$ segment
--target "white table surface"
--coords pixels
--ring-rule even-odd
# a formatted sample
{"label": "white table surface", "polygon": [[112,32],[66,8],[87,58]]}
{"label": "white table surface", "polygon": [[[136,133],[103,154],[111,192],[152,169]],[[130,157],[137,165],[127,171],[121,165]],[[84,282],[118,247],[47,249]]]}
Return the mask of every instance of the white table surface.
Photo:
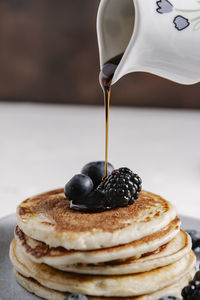
{"label": "white table surface", "polygon": [[[15,212],[16,206],[27,197],[51,189],[62,187],[75,173],[79,173],[85,163],[95,160],[104,160],[104,107],[42,105],[26,104],[12,104],[0,103],[0,217]],[[179,213],[190,216],[200,218],[200,111],[163,110],[153,109],[115,108],[111,107],[110,116],[110,129],[109,160],[117,167],[127,166],[140,175],[143,180],[143,188],[161,195],[174,203]]]}

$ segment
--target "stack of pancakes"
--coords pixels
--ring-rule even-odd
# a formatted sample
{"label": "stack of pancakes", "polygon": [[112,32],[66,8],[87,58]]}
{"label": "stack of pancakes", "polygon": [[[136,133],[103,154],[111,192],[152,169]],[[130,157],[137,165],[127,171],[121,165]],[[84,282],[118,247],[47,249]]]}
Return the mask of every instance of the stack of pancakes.
{"label": "stack of pancakes", "polygon": [[119,299],[156,300],[165,295],[179,296],[183,287],[188,284],[195,272],[195,257],[191,249],[191,241],[189,236],[180,229],[180,221],[172,204],[160,197],[151,193],[143,191],[133,205],[99,213],[88,213],[71,210],[69,206],[69,202],[65,197],[62,188],[27,199],[17,209],[17,226],[15,232],[15,239],[11,242],[10,255],[17,281],[29,291],[43,298],[55,300],[65,299],[69,293],[79,293],[87,295],[89,299]]}

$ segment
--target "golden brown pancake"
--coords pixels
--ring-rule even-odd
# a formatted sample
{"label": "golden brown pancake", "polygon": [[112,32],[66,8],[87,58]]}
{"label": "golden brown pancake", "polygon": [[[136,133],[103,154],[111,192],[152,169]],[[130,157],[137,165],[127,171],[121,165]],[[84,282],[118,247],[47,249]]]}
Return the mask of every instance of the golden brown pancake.
{"label": "golden brown pancake", "polygon": [[32,293],[49,300],[64,300],[70,292],[81,293],[87,295],[89,300],[117,299],[136,300],[155,300],[169,293],[180,297],[181,288],[188,283],[194,273],[195,257],[191,249],[191,239],[186,233],[180,230],[180,221],[176,214],[175,207],[169,202],[157,195],[143,191],[133,205],[126,207],[98,213],[88,213],[71,210],[68,199],[64,196],[63,189],[59,189],[29,198],[20,204],[17,210],[17,225],[15,233],[16,239],[11,243],[10,256],[15,271],[15,275],[19,283]]}
{"label": "golden brown pancake", "polygon": [[42,242],[33,239],[24,234],[22,230],[17,226],[15,232],[15,236],[17,240],[21,245],[23,249],[30,258],[31,259],[38,263],[45,263],[53,266],[57,268],[60,265],[67,265],[81,263],[95,263],[121,260],[122,259],[126,259],[130,257],[134,258],[138,258],[145,254],[156,250],[160,247],[172,240],[178,233],[180,229],[180,219],[177,217],[172,221],[164,228],[162,230],[138,240],[132,242],[128,244],[118,246],[110,248],[83,251],[73,250],[67,250],[63,247],[51,248],[46,244]]}
{"label": "golden brown pancake", "polygon": [[[169,295],[173,295],[177,297],[181,297],[181,291],[183,287],[187,285],[189,281],[193,278],[195,271],[196,270],[193,270],[187,274],[180,280],[174,284],[166,287],[166,288],[159,290],[156,292],[148,295],[144,295],[132,297],[101,297],[95,296],[97,297],[88,296],[88,300],[157,300],[164,296]],[[29,278],[26,277],[14,270],[14,272],[16,279],[20,285],[21,285],[30,292],[43,298],[50,300],[66,300],[66,299],[69,294],[69,293],[60,292],[52,289],[47,288],[43,286],[38,282],[34,279],[29,277]]]}
{"label": "golden brown pancake", "polygon": [[52,247],[56,247],[61,246],[67,249],[86,250],[104,248],[125,244],[152,234],[162,229],[171,221],[175,218],[176,214],[174,206],[159,196],[148,192],[142,191],[139,197],[134,204],[129,206],[99,213],[88,213],[71,210],[69,206],[69,202],[64,195],[63,189],[59,189],[30,198],[20,204],[17,211],[17,221],[19,226],[28,236],[44,242]]}
{"label": "golden brown pancake", "polygon": [[[191,250],[191,238],[186,232],[180,231],[171,241],[159,247],[154,251],[143,254],[140,258],[134,257],[127,258],[93,264],[86,264],[82,263],[65,265],[65,257],[60,256],[59,259],[48,259],[48,265],[60,270],[81,274],[106,275],[118,275],[138,273],[144,272],[160,267],[170,264],[180,259],[185,255]],[[26,248],[23,247],[21,243],[17,240],[19,246],[22,250],[27,256]],[[34,260],[38,263],[37,259]],[[32,256],[28,256],[32,259]]]}
{"label": "golden brown pancake", "polygon": [[[99,230],[107,232],[113,232],[117,230],[121,230],[129,226],[128,220],[132,219],[136,219],[142,214],[140,213],[150,208],[156,208],[157,204],[161,205],[164,212],[169,211],[169,203],[160,197],[156,200],[153,194],[142,192],[139,198],[135,201],[134,205],[130,205],[123,208],[119,208],[99,213],[88,213],[71,210],[69,206],[69,202],[66,198],[61,188],[57,190],[45,193],[26,200],[19,206],[18,213],[23,219],[32,217],[39,214],[44,215],[53,222],[49,223],[44,221],[43,223],[55,227],[55,230],[59,232],[68,231],[78,234],[82,232],[90,232],[94,230]],[[153,215],[144,217],[143,222],[149,222],[154,217],[159,217],[161,212],[156,211]]]}
{"label": "golden brown pancake", "polygon": [[179,260],[169,265],[147,272],[120,276],[104,276],[75,274],[61,271],[55,269],[43,264],[38,264],[31,261],[27,256],[22,253],[15,240],[12,241],[10,251],[10,257],[14,267],[17,271],[26,277],[30,277],[36,279],[40,284],[52,289],[58,290],[64,292],[76,292],[93,296],[104,296],[111,297],[109,296],[117,297],[119,296],[124,297],[142,295],[156,292],[160,287],[160,289],[172,284],[179,280],[190,271],[194,269],[195,263],[195,256],[192,251]]}

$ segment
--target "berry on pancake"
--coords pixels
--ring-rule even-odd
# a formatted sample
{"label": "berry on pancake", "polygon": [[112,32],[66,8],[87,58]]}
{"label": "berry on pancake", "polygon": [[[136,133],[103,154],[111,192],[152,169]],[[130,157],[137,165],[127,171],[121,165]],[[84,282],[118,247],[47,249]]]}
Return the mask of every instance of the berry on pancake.
{"label": "berry on pancake", "polygon": [[[91,162],[85,165],[82,170],[81,173],[86,175],[90,177],[92,180],[94,185],[94,189],[95,187],[96,189],[101,182],[105,175],[105,161],[93,161],[95,162]],[[113,165],[109,163],[108,164],[108,176],[111,174],[114,169]]]}
{"label": "berry on pancake", "polygon": [[74,175],[69,182],[65,185],[64,190],[65,196],[70,200],[72,200],[79,203],[80,202],[93,190],[93,183],[90,177],[86,175],[82,174],[76,174],[78,175]]}
{"label": "berry on pancake", "polygon": [[139,196],[142,187],[141,184],[142,183],[141,179],[137,174],[133,173],[130,169],[126,168],[120,168],[118,169],[113,171],[112,173],[104,183],[103,187],[104,193],[105,191],[106,202],[106,206],[109,207],[113,208],[120,207],[124,207],[134,203],[134,202]]}

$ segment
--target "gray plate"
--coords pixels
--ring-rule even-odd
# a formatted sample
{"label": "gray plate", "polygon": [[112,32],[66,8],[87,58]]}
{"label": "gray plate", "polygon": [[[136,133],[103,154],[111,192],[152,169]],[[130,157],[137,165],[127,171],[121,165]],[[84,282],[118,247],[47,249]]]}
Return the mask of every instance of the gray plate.
{"label": "gray plate", "polygon": [[[29,293],[17,284],[13,276],[12,268],[11,264],[9,260],[9,245],[13,237],[14,228],[16,223],[15,222],[15,215],[11,215],[0,220],[0,300],[32,300],[41,299]],[[200,220],[192,218],[181,216],[182,224],[183,229],[195,229],[200,231]]]}

